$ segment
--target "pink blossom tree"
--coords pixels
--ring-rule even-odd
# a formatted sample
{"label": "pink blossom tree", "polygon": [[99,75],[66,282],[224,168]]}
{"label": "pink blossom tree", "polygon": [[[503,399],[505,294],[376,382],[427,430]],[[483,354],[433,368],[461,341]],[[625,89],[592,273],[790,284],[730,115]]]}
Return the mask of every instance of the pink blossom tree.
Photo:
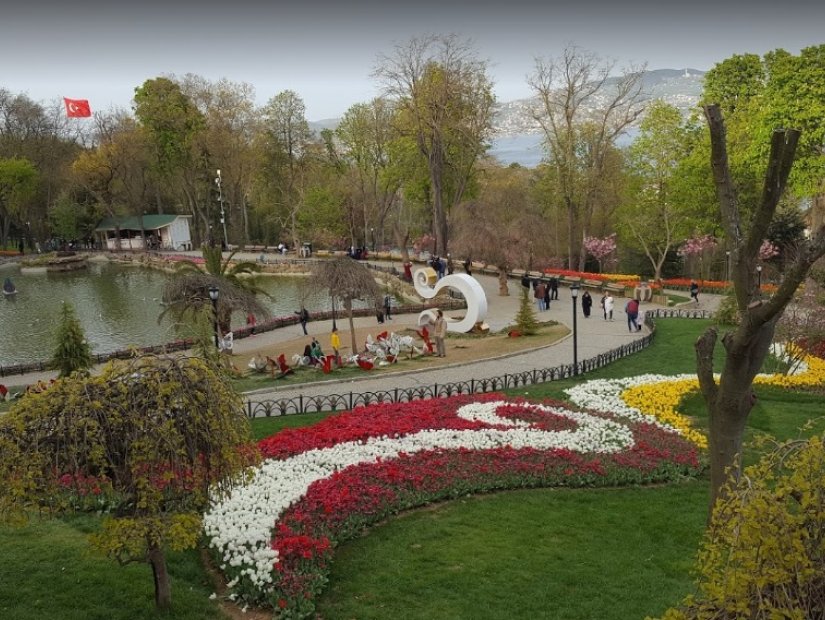
{"label": "pink blossom tree", "polygon": [[699,277],[703,279],[702,266],[703,260],[706,255],[716,249],[718,245],[718,240],[711,235],[707,234],[687,239],[678,251],[678,255],[686,259],[698,258],[700,266],[699,271]]}
{"label": "pink blossom tree", "polygon": [[583,244],[585,251],[597,260],[600,273],[603,265],[603,260],[616,251],[616,235],[615,233],[603,238],[591,237],[585,237]]}

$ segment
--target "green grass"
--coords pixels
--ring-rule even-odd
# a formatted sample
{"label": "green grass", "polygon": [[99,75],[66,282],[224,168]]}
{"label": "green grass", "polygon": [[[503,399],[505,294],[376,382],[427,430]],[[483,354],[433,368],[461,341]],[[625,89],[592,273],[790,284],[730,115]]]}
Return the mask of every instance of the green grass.
{"label": "green grass", "polygon": [[690,589],[689,569],[705,523],[704,511],[691,508],[706,505],[707,483],[695,481],[667,487],[612,490],[552,490],[517,491],[469,498],[402,515],[337,550],[329,587],[319,603],[320,614],[328,620],[354,618],[362,620],[395,617],[408,619],[453,618],[483,619],[528,618],[627,620],[661,612]]}
{"label": "green grass", "polygon": [[[321,613],[327,620],[358,618],[531,618],[624,620],[659,614],[693,590],[690,571],[706,518],[708,487],[706,479],[659,487],[615,489],[545,489],[513,491],[463,499],[402,514],[336,550],[329,587],[319,602]],[[154,612],[151,572],[145,564],[121,567],[89,550],[85,535],[98,524],[92,516],[78,519],[34,523],[22,529],[0,527],[0,618],[33,619],[220,618],[220,610],[208,597],[213,590],[196,553],[170,554],[174,608],[167,616]],[[659,321],[657,339],[651,348],[579,379],[619,377],[648,372],[667,374],[695,371],[693,343],[709,322],[671,319]],[[825,430],[820,396],[760,386],[748,433],[768,432],[781,439],[798,436],[798,428],[809,418],[816,418],[815,429]],[[284,428],[309,425],[334,413],[259,418],[250,423],[257,440]],[[522,396],[563,398],[562,389],[575,381],[563,381],[513,391]],[[681,410],[702,425],[707,421],[700,396],[688,396]]]}
{"label": "green grass", "polygon": [[[600,369],[588,373],[580,378],[552,382],[508,391],[514,395],[524,395],[526,391],[530,397],[566,399],[564,390],[584,380],[604,378],[619,378],[649,373],[664,374],[696,373],[696,365],[694,344],[699,335],[712,324],[710,320],[692,319],[665,319],[657,321],[656,336],[653,345],[634,355],[620,360]],[[722,369],[724,361],[723,350],[720,343],[715,352],[715,369]]]}
{"label": "green grass", "polygon": [[147,564],[131,564],[123,567],[90,549],[86,537],[100,522],[90,516],[64,520],[34,520],[22,528],[2,527],[0,534],[0,618],[19,620],[125,620],[162,618],[168,620],[193,620],[225,618],[215,602],[208,599],[213,590],[196,552],[169,553],[168,562],[172,580],[173,607],[170,613],[159,613],[154,608],[154,594],[151,570]]}

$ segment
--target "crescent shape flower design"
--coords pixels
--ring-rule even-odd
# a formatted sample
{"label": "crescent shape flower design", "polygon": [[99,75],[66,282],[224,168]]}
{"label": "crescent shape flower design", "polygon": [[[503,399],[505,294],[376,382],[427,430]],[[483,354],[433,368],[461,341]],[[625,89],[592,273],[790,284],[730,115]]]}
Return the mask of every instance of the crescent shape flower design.
{"label": "crescent shape flower design", "polygon": [[[529,402],[494,400],[460,405],[453,413],[454,422],[394,432],[387,428],[381,433],[310,447],[282,458],[269,458],[262,463],[245,486],[236,488],[228,497],[215,501],[204,517],[204,530],[224,566],[234,567],[237,577],[228,584],[232,588],[240,578],[265,592],[271,588],[280,558],[272,543],[273,533],[278,531],[284,513],[297,504],[320,482],[333,478],[352,468],[378,465],[420,454],[448,451],[493,451],[503,449],[558,452],[562,454],[597,455],[618,455],[634,448],[637,442],[633,430],[624,420],[612,419],[562,407]],[[531,417],[539,418],[541,422],[530,422]],[[554,424],[548,431],[547,423]]]}
{"label": "crescent shape flower design", "polygon": [[[447,320],[447,331],[462,333],[470,332],[476,324],[484,320],[487,314],[487,301],[485,292],[479,282],[474,278],[466,274],[451,274],[437,280],[435,270],[431,268],[423,268],[415,271],[413,275],[413,282],[417,293],[426,299],[433,299],[443,288],[453,288],[458,290],[466,300],[467,306],[465,317],[461,321]],[[433,310],[426,310],[419,315],[419,324],[434,322],[435,318]]]}

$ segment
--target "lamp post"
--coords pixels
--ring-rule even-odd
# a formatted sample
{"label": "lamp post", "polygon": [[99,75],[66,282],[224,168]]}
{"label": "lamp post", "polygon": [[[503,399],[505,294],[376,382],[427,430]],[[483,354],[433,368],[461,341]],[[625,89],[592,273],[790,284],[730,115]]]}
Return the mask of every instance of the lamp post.
{"label": "lamp post", "polygon": [[574,375],[578,375],[577,334],[577,299],[580,286],[574,282],[570,287],[570,292],[573,302],[573,364],[574,368],[573,371]]}
{"label": "lamp post", "polygon": [[222,198],[222,180],[221,171],[219,168],[217,171],[217,177],[215,178],[215,182],[218,188],[219,194],[219,199],[221,219],[221,223],[223,228],[224,238],[224,248],[228,250],[229,249],[227,231],[225,218],[224,205]]}
{"label": "lamp post", "polygon": [[209,296],[212,304],[213,312],[213,317],[214,339],[216,348],[219,348],[218,320],[217,309],[217,304],[219,296],[219,289],[214,285],[209,288]]}
{"label": "lamp post", "polygon": [[372,246],[371,251],[374,253],[376,250],[376,243],[375,232],[374,228],[370,228],[371,234],[371,244]]}
{"label": "lamp post", "polygon": [[726,251],[726,285],[730,280],[730,258],[731,254],[730,251]]}
{"label": "lamp post", "polygon": [[757,270],[758,280],[758,290],[761,297],[761,281],[762,265],[757,265],[756,270]]}
{"label": "lamp post", "polygon": [[333,330],[337,328],[336,325],[336,316],[335,299],[335,295],[331,296],[332,306],[332,326]]}

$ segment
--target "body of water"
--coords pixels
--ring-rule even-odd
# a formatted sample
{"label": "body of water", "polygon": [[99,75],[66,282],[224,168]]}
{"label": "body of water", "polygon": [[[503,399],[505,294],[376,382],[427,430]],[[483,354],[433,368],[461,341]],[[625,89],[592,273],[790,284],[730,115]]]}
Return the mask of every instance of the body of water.
{"label": "body of water", "polygon": [[[63,301],[72,303],[94,353],[106,353],[131,346],[145,346],[163,344],[178,339],[171,315],[157,321],[164,308],[160,302],[163,286],[169,274],[158,270],[100,262],[89,262],[89,269],[65,273],[22,273],[18,267],[7,265],[0,269],[0,281],[10,276],[18,289],[17,295],[0,299],[0,366],[49,359],[55,346],[54,337]],[[305,278],[292,276],[261,276],[260,284],[274,299],[259,298],[275,317],[290,315],[300,308],[302,297],[309,312],[331,309],[331,301],[322,289],[306,292]],[[233,318],[233,327],[244,326],[244,317],[237,316]]]}

